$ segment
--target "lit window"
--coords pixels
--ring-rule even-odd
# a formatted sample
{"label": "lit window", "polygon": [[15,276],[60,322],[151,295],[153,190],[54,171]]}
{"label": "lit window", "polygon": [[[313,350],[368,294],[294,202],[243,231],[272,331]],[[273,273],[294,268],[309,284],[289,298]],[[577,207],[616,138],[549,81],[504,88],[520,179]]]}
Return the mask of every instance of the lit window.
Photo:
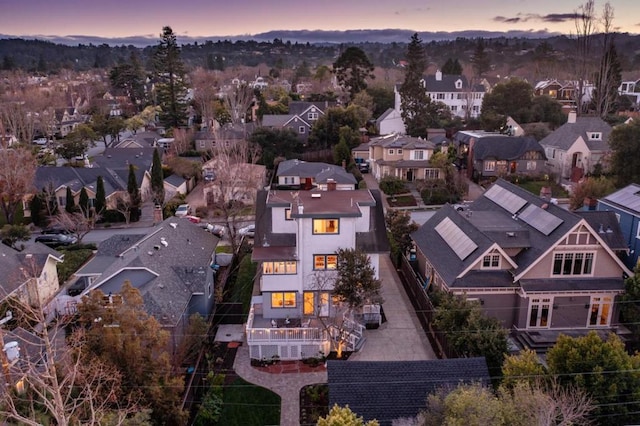
{"label": "lit window", "polygon": [[337,255],[333,254],[327,255],[314,255],[314,270],[335,270],[337,267]]}
{"label": "lit window", "polygon": [[551,298],[545,298],[543,299],[532,299],[530,307],[529,321],[528,326],[531,327],[548,327],[550,322],[550,317],[552,302]]}
{"label": "lit window", "polygon": [[485,161],[484,164],[484,171],[488,172],[492,172],[495,171],[496,166],[496,162],[494,161]]}
{"label": "lit window", "polygon": [[536,161],[527,161],[526,166],[527,170],[531,171],[536,170],[537,165]]}
{"label": "lit window", "polygon": [[277,293],[271,293],[272,308],[296,308],[296,292],[277,292]]}
{"label": "lit window", "polygon": [[577,253],[555,253],[554,259],[552,275],[567,275],[571,276],[584,275],[591,275],[593,266],[594,257],[594,253],[590,252],[584,253],[582,252]]}
{"label": "lit window", "polygon": [[589,316],[589,326],[605,326],[609,325],[610,319],[610,315],[612,303],[612,297],[592,297],[591,300]]}
{"label": "lit window", "polygon": [[268,275],[292,275],[297,274],[297,265],[296,261],[268,261],[263,263],[263,274]]}
{"label": "lit window", "polygon": [[286,208],[285,211],[285,220],[293,220],[291,216],[291,210],[290,208]]}
{"label": "lit window", "polygon": [[339,219],[313,219],[313,234],[339,234]]}

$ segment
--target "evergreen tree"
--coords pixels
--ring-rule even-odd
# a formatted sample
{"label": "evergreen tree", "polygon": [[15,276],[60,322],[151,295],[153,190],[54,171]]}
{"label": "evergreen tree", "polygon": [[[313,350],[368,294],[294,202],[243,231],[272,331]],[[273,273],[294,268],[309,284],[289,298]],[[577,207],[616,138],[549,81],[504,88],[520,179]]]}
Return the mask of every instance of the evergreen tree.
{"label": "evergreen tree", "polygon": [[138,221],[140,217],[141,197],[136,178],[134,165],[130,163],[128,178],[127,189],[130,199],[130,220],[134,222]]}
{"label": "evergreen tree", "polygon": [[425,50],[422,45],[422,41],[416,32],[411,38],[407,52],[407,65],[405,69],[405,79],[399,89],[401,100],[401,115],[408,135],[418,137],[426,137],[427,133],[429,118],[428,108],[431,101],[427,95],[426,90],[422,83],[423,75],[427,63]]}
{"label": "evergreen tree", "polygon": [[471,58],[471,63],[473,67],[476,76],[481,76],[485,73],[490,70],[490,61],[488,56],[485,50],[484,40],[480,37],[477,42],[475,50]]}
{"label": "evergreen tree", "polygon": [[97,214],[102,214],[106,207],[106,196],[103,177],[99,175],[97,179],[95,203],[94,207]]}
{"label": "evergreen tree", "polygon": [[75,202],[71,188],[67,186],[66,191],[66,199],[65,210],[69,213],[73,213],[76,211],[76,207]]}
{"label": "evergreen tree", "polygon": [[184,81],[185,74],[184,65],[180,57],[180,49],[177,43],[176,36],[170,26],[165,26],[161,35],[161,39],[154,55],[153,62],[157,84],[157,101],[162,110],[160,114],[160,120],[166,127],[179,127],[185,124],[187,118],[185,97],[186,95],[186,87]]}
{"label": "evergreen tree", "polygon": [[153,160],[151,172],[151,185],[153,196],[153,200],[156,205],[162,205],[164,202],[165,193],[164,192],[164,183],[162,166],[159,151],[160,150],[156,149],[153,154]]}
{"label": "evergreen tree", "polygon": [[462,73],[462,67],[458,59],[448,58],[446,62],[443,66],[441,71],[445,75],[461,75]]}
{"label": "evergreen tree", "polygon": [[42,226],[44,221],[43,208],[43,198],[41,193],[37,193],[31,198],[29,207],[31,214],[31,219],[34,225],[38,226]]}
{"label": "evergreen tree", "polygon": [[363,50],[357,47],[348,47],[338,58],[333,64],[334,72],[339,83],[350,95],[351,101],[356,94],[367,88],[366,78],[371,79],[375,78],[373,72],[374,66],[369,59]]}
{"label": "evergreen tree", "polygon": [[88,218],[90,214],[89,208],[90,210],[89,198],[86,189],[83,187],[81,190],[79,197],[79,209],[80,207],[82,213]]}

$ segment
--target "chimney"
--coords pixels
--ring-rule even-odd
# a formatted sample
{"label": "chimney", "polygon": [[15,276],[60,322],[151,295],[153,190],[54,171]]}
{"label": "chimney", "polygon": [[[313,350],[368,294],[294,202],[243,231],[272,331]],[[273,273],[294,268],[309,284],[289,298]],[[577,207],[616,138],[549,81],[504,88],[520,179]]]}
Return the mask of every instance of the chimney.
{"label": "chimney", "polygon": [[574,124],[576,123],[577,115],[576,111],[570,111],[568,115],[567,123],[571,123]]}
{"label": "chimney", "polygon": [[333,179],[328,179],[327,182],[327,190],[330,191],[335,191],[337,187],[337,184],[335,180]]}
{"label": "chimney", "polygon": [[552,196],[552,192],[551,187],[547,186],[543,186],[540,190],[540,194],[539,195],[541,199],[548,201],[550,201]]}
{"label": "chimney", "polygon": [[435,74],[435,77],[436,81],[442,81],[442,72],[439,70],[437,70]]}

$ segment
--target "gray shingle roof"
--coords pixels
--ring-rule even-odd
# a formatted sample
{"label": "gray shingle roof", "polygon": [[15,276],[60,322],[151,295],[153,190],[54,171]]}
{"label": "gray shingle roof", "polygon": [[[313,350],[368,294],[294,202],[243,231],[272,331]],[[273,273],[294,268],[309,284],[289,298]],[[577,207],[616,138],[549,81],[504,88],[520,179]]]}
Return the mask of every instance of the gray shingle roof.
{"label": "gray shingle roof", "polygon": [[343,406],[348,405],[351,410],[366,421],[377,419],[381,426],[391,425],[393,420],[403,417],[415,417],[419,411],[425,408],[427,396],[443,387],[456,387],[460,382],[467,383],[478,382],[488,386],[490,378],[485,358],[461,358],[423,361],[327,361],[329,393],[329,406],[336,404]]}
{"label": "gray shingle roof", "polygon": [[[187,220],[170,217],[155,227],[151,233],[141,240],[131,241],[128,251],[117,253],[120,255],[103,273],[92,288],[119,288],[126,278],[138,282],[147,312],[155,317],[164,326],[174,326],[187,310],[193,293],[203,292],[207,281],[212,279],[211,271],[209,267],[215,248],[219,239]],[[127,244],[114,238],[112,246],[105,249],[105,253],[115,253]],[[166,247],[161,241],[166,241]]]}
{"label": "gray shingle roof", "polygon": [[636,216],[640,215],[640,185],[636,184],[631,184],[613,193],[602,198],[601,201],[612,206],[628,212],[629,213]]}
{"label": "gray shingle roof", "polygon": [[[598,117],[577,117],[575,123],[566,123],[543,139],[539,143],[544,147],[552,147],[567,151],[580,136],[583,139],[591,151],[609,151],[608,139],[612,129],[610,125]],[[589,139],[587,132],[599,132],[602,134],[600,139],[594,140]]]}
{"label": "gray shingle roof", "polygon": [[621,251],[628,250],[628,245],[623,235],[617,219],[614,212],[610,211],[594,211],[576,211],[576,214],[584,218],[587,222],[598,234],[613,251]]}
{"label": "gray shingle roof", "polygon": [[332,178],[339,183],[349,183],[354,184],[357,182],[355,178],[352,174],[345,171],[342,167],[326,163],[316,162],[308,162],[296,159],[280,162],[276,174],[278,176],[296,176],[302,178],[313,177],[315,181],[321,183],[325,182],[327,178]]}
{"label": "gray shingle roof", "polygon": [[490,136],[480,138],[475,142],[473,150],[474,159],[479,160],[489,159],[510,160],[515,160],[523,157],[524,154],[531,151],[540,153],[546,160],[546,156],[543,148],[534,138],[530,137]]}
{"label": "gray shingle roof", "polygon": [[[464,75],[446,75],[442,74],[441,80],[437,80],[435,75],[429,75],[424,77],[427,92],[464,92],[468,91],[468,81]],[[476,84],[473,88],[475,92],[485,92],[485,87],[480,84]],[[455,83],[459,80],[463,81],[460,89],[457,89]]]}
{"label": "gray shingle roof", "polygon": [[[539,207],[546,205],[544,210],[563,221],[547,235],[511,214],[500,205],[487,198],[486,193],[468,206],[468,212],[459,213],[447,205],[440,209],[426,223],[413,233],[412,237],[421,251],[427,256],[449,287],[468,286],[469,280],[456,278],[462,272],[474,263],[480,261],[479,257],[494,243],[502,243],[507,238],[510,247],[523,249],[513,258],[518,267],[516,275],[526,269],[581,220],[581,216],[563,209],[540,198],[519,187],[499,178],[495,184],[520,197],[526,201],[526,205],[533,205]],[[464,260],[460,259],[434,228],[446,217],[450,218],[478,247]],[[502,237],[496,238],[501,233]]]}

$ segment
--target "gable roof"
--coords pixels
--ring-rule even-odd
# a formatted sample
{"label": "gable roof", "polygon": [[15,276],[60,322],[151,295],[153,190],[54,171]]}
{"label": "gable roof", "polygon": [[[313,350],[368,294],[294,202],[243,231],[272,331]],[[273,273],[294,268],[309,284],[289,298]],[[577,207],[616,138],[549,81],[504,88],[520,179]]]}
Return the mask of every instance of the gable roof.
{"label": "gable roof", "polygon": [[[427,92],[464,92],[468,91],[468,79],[463,75],[452,75],[442,74],[440,80],[436,79],[436,75],[428,75],[422,78],[424,79]],[[476,84],[473,88],[473,92],[480,92],[484,93],[486,89],[482,84]],[[462,83],[461,88],[456,88],[456,83],[459,79]]]}
{"label": "gable roof", "polygon": [[39,277],[47,261],[50,257],[57,261],[62,261],[62,255],[53,249],[41,243],[31,243],[21,252],[14,249],[0,242],[0,269],[4,278],[0,286],[0,300],[4,298],[19,288],[32,277]]}
{"label": "gable roof", "polygon": [[640,184],[631,184],[619,190],[600,199],[599,202],[606,204],[629,213],[636,216],[640,216]]}
{"label": "gable roof", "polygon": [[[592,151],[609,151],[608,141],[612,128],[609,124],[604,121],[599,117],[587,117],[581,116],[576,118],[576,123],[567,122],[539,142],[542,145],[556,148],[567,151],[580,136],[584,140],[588,148]],[[602,134],[602,137],[596,140],[590,140],[586,132],[598,132]]]}
{"label": "gable roof", "polygon": [[497,136],[486,136],[478,139],[473,146],[473,155],[476,160],[492,159],[507,160],[514,160],[522,158],[524,154],[531,151],[538,152],[546,159],[545,151],[540,144],[533,137]]}
{"label": "gable roof", "polygon": [[336,404],[343,406],[348,405],[351,410],[366,421],[375,419],[383,426],[391,425],[393,420],[403,417],[415,417],[425,406],[427,396],[443,387],[454,387],[461,383],[478,383],[489,385],[490,377],[484,357],[418,361],[328,361],[327,366],[329,393],[329,406]]}
{"label": "gable roof", "polygon": [[119,291],[124,281],[128,279],[138,288],[143,298],[146,311],[153,316],[164,326],[175,326],[187,309],[193,294],[203,293],[208,279],[212,280],[209,266],[216,246],[219,239],[186,219],[170,217],[155,227],[151,233],[140,239],[135,236],[120,236],[119,242],[114,235],[113,247],[108,248],[107,254],[126,248],[115,256],[112,264],[108,265],[94,285],[84,292],[99,289],[106,293]]}
{"label": "gable roof", "polygon": [[386,148],[427,149],[435,149],[435,145],[432,141],[421,138],[398,134],[391,134],[379,137],[373,139],[369,142],[370,146],[378,146]]}
{"label": "gable roof", "polygon": [[607,244],[613,251],[628,251],[629,247],[625,240],[614,212],[610,211],[600,211],[590,210],[588,211],[575,211],[576,214],[584,218],[591,227]]}
{"label": "gable roof", "polygon": [[276,176],[296,176],[301,178],[314,177],[315,181],[321,183],[326,182],[327,178],[331,178],[338,183],[343,183],[354,184],[357,182],[354,176],[346,171],[340,166],[319,162],[308,162],[296,159],[281,161],[277,169]]}
{"label": "gable roof", "polygon": [[[484,281],[478,277],[493,274],[493,281],[486,280],[494,286],[512,286],[515,278],[507,271],[478,271],[472,281],[469,276],[459,277],[469,266],[478,261],[495,242],[504,248],[522,248],[513,259],[518,266],[514,274],[521,274],[534,264],[564,236],[583,220],[579,215],[564,209],[502,179],[498,179],[483,195],[469,205],[466,212],[458,212],[448,205],[440,209],[427,222],[411,235],[418,247],[422,251],[445,281],[449,287],[463,287]],[[465,259],[460,259],[452,247],[434,228],[447,218],[456,224],[460,229],[477,247]]]}
{"label": "gable roof", "polygon": [[307,112],[311,107],[315,107],[319,113],[323,114],[328,108],[337,106],[337,102],[323,101],[312,102],[304,101],[291,101],[288,105],[289,110],[289,114],[294,115],[301,115]]}

